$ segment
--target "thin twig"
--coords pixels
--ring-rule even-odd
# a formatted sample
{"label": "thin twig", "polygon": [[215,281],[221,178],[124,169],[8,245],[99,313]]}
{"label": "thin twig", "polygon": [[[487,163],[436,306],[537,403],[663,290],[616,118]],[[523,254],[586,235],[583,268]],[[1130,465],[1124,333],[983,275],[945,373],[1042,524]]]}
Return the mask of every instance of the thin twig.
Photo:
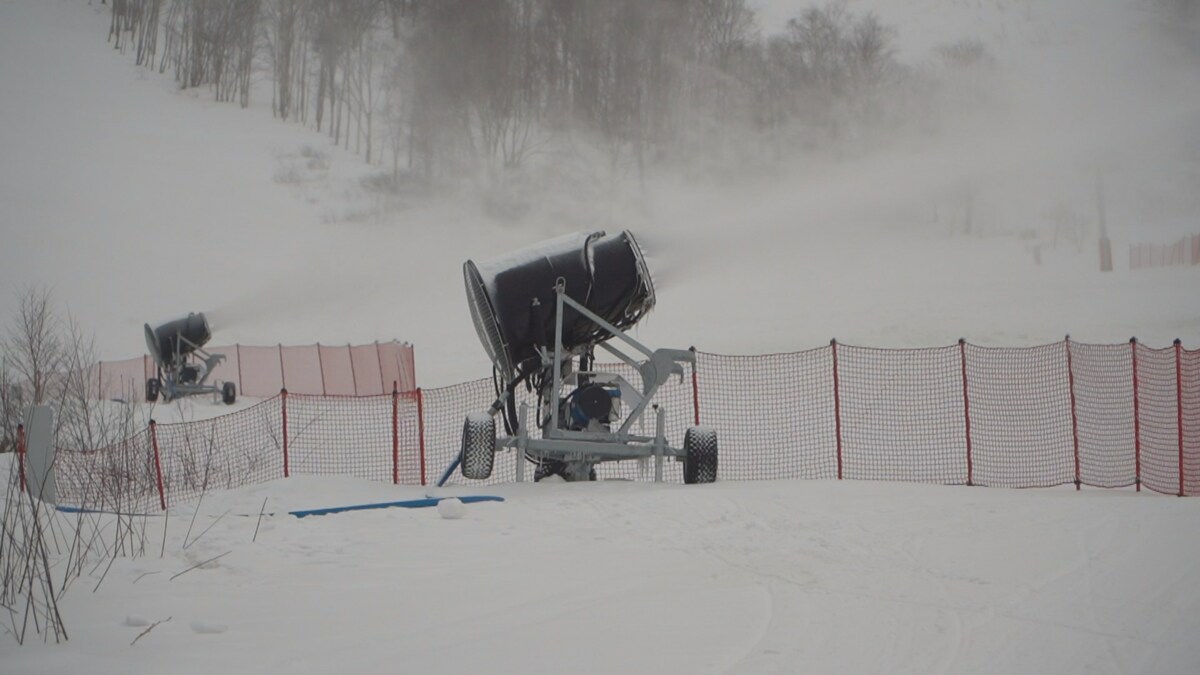
{"label": "thin twig", "polygon": [[132,646],[142,637],[149,633],[153,628],[162,623],[168,622],[174,617],[168,617],[167,619],[154,622],[138,635],[129,645]]}
{"label": "thin twig", "polygon": [[167,534],[168,525],[169,521],[169,515],[170,511],[168,508],[164,513],[164,526],[160,551],[160,559],[164,557],[165,551],[165,542]]}
{"label": "thin twig", "polygon": [[109,563],[106,567],[104,572],[94,588],[92,593],[95,593],[98,589],[106,577],[117,557],[116,553],[114,551],[114,555],[109,559]]}
{"label": "thin twig", "polygon": [[142,578],[146,576],[156,574],[161,572],[158,571],[153,571],[149,572],[146,572],[138,576],[132,583],[135,584]]}
{"label": "thin twig", "polygon": [[203,500],[204,493],[201,494],[197,502],[196,510],[195,508],[191,522],[185,536],[183,548],[186,549],[188,546],[188,539],[197,514]]}
{"label": "thin twig", "polygon": [[229,513],[230,509],[228,509],[203,531],[199,534],[195,540],[193,540],[189,543],[185,543],[183,547],[185,549],[192,544],[196,543],[198,541],[222,519],[226,515]]}
{"label": "thin twig", "polygon": [[265,496],[260,512],[256,526],[253,538],[251,539],[253,544],[256,540],[257,536],[263,515],[265,511],[265,504],[267,503],[267,499]]}
{"label": "thin twig", "polygon": [[169,578],[169,581],[174,579],[188,572],[227,555],[233,551],[227,551],[227,552],[196,564],[180,572]]}

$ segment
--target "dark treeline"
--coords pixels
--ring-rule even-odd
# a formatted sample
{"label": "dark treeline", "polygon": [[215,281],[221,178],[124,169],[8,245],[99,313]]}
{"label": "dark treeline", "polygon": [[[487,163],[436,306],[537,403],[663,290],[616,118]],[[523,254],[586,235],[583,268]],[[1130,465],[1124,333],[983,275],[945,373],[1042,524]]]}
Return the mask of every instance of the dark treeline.
{"label": "dark treeline", "polygon": [[[395,180],[447,181],[521,167],[543,150],[581,149],[616,173],[632,170],[639,177],[655,166],[746,161],[747,156],[776,157],[806,152],[883,129],[931,123],[930,106],[944,77],[901,65],[895,57],[895,31],[871,14],[855,14],[839,2],[802,9],[782,33],[763,36],[745,0],[113,0],[109,39],[118,49],[134,51],[138,64],[172,74],[181,88],[209,87],[217,100],[249,105],[251,94],[265,95],[268,82],[274,116],[313,127],[372,164],[388,166]],[[963,43],[943,50],[940,69],[980,68],[989,62],[981,44]]]}

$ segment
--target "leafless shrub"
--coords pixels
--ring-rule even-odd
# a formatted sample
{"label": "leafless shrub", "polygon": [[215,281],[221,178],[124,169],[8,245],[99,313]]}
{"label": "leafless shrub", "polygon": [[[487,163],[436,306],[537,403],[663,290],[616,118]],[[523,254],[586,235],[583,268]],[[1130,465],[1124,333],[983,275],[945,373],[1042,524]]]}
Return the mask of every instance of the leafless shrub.
{"label": "leafless shrub", "polygon": [[154,489],[146,485],[150,474],[144,444],[139,443],[133,408],[97,400],[97,383],[90,375],[95,356],[91,340],[72,318],[60,319],[53,309],[49,290],[28,288],[21,297],[17,313],[3,340],[5,385],[14,386],[23,394],[5,399],[6,430],[24,401],[50,406],[54,413],[52,445],[56,448],[54,473],[63,477],[58,491],[79,501],[71,512],[63,512],[53,503],[33,496],[47,493],[48,485],[26,485],[34,476],[23,471],[23,464],[11,461],[5,481],[0,519],[0,612],[7,613],[6,631],[20,644],[33,634],[57,641],[68,639],[59,604],[62,595],[81,575],[94,574],[117,557],[144,555],[147,525],[145,495]]}

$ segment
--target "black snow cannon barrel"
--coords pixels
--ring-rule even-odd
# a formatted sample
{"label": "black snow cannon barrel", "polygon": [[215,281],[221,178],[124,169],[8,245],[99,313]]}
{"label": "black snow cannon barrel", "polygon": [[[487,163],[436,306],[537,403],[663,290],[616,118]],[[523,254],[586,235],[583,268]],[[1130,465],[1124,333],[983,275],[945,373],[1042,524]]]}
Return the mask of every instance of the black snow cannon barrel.
{"label": "black snow cannon barrel", "polygon": [[[506,384],[541,365],[536,348],[553,349],[555,331],[556,283],[561,279],[565,284],[565,294],[619,329],[625,329],[637,323],[653,306],[655,299],[652,281],[643,255],[633,235],[627,231],[610,236],[602,232],[568,234],[511,254],[478,263],[468,260],[463,266],[470,313],[481,342]],[[611,337],[594,322],[569,306],[564,310],[563,347],[569,352],[601,342]]]}
{"label": "black snow cannon barrel", "polygon": [[207,319],[203,313],[190,313],[185,317],[166,322],[153,329],[147,323],[144,328],[147,345],[152,357],[161,365],[172,364],[177,357],[182,357],[201,347],[211,339],[211,331]]}

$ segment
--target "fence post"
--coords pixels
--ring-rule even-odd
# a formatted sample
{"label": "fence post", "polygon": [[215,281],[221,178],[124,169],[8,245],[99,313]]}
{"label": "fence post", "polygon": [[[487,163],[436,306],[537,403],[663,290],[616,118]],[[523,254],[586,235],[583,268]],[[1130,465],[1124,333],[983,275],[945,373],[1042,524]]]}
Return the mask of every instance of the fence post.
{"label": "fence post", "polygon": [[840,394],[836,339],[831,339],[830,343],[832,352],[832,368],[834,395],[836,446],[837,464],[837,477],[839,480],[843,479],[843,464],[842,441],[841,419],[840,410]]}
{"label": "fence post", "polygon": [[1182,399],[1183,395],[1182,385],[1181,340],[1177,337],[1174,342],[1175,354],[1177,397],[1178,466],[1179,470],[1179,489],[1178,496],[1183,497],[1185,493],[1184,452],[1183,405]]}
{"label": "fence post", "polygon": [[[386,383],[383,365],[383,360],[381,355],[379,342],[375,341],[377,361],[379,368],[381,387],[382,391],[386,391]],[[395,381],[394,383],[394,389],[396,386]]]}
{"label": "fence post", "polygon": [[1137,337],[1131,337],[1130,341],[1132,366],[1133,398],[1134,431],[1135,441],[1135,479],[1136,491],[1141,492],[1141,454],[1139,381],[1137,351]]}
{"label": "fence post", "polygon": [[282,438],[283,464],[284,478],[290,477],[288,438],[287,407],[287,390],[285,388],[280,390],[282,425]]}
{"label": "fence post", "polygon": [[18,469],[20,484],[20,490],[23,494],[26,490],[25,462],[24,464],[25,454],[25,437],[23,424],[18,424],[17,431],[16,449],[18,458]]}
{"label": "fence post", "polygon": [[321,353],[321,347],[319,342],[317,343],[318,359],[318,364],[320,371],[321,375],[322,387],[322,394],[323,396],[327,395],[327,390],[323,366],[323,359]]}
{"label": "fence post", "polygon": [[698,389],[698,378],[696,362],[696,348],[693,346],[689,348],[693,355],[691,378],[692,382],[693,403],[694,413],[694,425],[700,426],[700,413]]}
{"label": "fence post", "polygon": [[399,472],[398,468],[399,452],[398,423],[398,391],[397,384],[394,380],[392,395],[392,453],[393,475],[393,484],[399,484]]}
{"label": "fence post", "polygon": [[102,400],[105,398],[103,394],[103,362],[99,360],[97,365],[98,371],[98,384],[97,391],[98,395],[97,399]]}
{"label": "fence post", "polygon": [[351,345],[347,342],[347,351],[352,377],[352,383],[354,391],[354,395],[358,397],[359,393],[357,386],[357,380],[354,365],[352,349]]}
{"label": "fence post", "polygon": [[416,397],[418,409],[419,456],[420,460],[421,486],[426,486],[426,453],[424,412],[423,401],[423,391],[419,386],[416,390]]}
{"label": "fence post", "polygon": [[281,343],[278,343],[277,345],[279,357],[279,361],[281,378],[281,384],[283,389],[286,390],[286,375],[285,370]]}
{"label": "fence post", "polygon": [[1078,429],[1077,407],[1073,366],[1073,362],[1070,338],[1068,334],[1064,341],[1067,361],[1069,396],[1071,413],[1074,463],[1074,481],[1077,491],[1081,489],[1080,459]]}
{"label": "fence post", "polygon": [[156,474],[158,491],[160,499],[160,506],[163,511],[167,509],[161,463],[159,446],[157,441],[156,424],[155,420],[150,420],[149,425],[149,433],[153,452]]}
{"label": "fence post", "polygon": [[965,339],[960,338],[958,342],[960,350],[960,357],[962,380],[966,450],[967,476],[967,486],[973,486],[973,464],[969,398],[966,358],[965,353]]}
{"label": "fence post", "polygon": [[235,351],[238,362],[238,392],[244,395],[245,393],[245,388],[242,376],[242,360],[240,354],[240,343],[235,343]]}
{"label": "fence post", "polygon": [[1111,240],[1106,236],[1100,238],[1099,242],[1100,252],[1100,271],[1105,272],[1111,272],[1113,268]]}

